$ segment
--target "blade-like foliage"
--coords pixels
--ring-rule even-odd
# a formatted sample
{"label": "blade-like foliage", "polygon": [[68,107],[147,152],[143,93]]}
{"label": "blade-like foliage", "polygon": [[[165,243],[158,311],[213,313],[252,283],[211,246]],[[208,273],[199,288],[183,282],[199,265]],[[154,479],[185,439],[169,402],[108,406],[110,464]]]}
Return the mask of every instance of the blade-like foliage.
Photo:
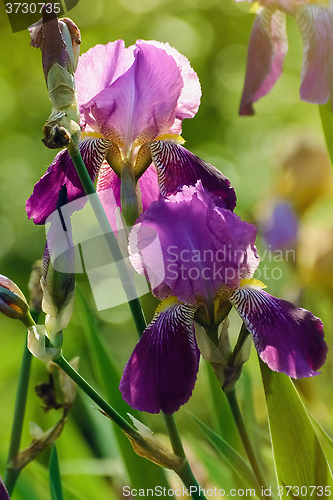
{"label": "blade-like foliage", "polygon": [[224,460],[238,475],[246,484],[250,488],[254,489],[258,492],[260,492],[260,488],[252,471],[245,461],[226,441],[213,431],[195,416],[192,413],[191,416],[201,429],[207,439],[220,454]]}
{"label": "blade-like foliage", "polygon": [[61,480],[59,468],[58,457],[56,447],[54,443],[52,445],[51,452],[49,468],[50,470],[50,486],[51,496],[52,500],[63,500],[63,496]]}
{"label": "blade-like foliage", "polygon": [[260,361],[260,364],[264,386],[277,478],[280,488],[281,498],[299,498],[311,500],[330,495],[331,473],[329,466],[308,414],[290,378],[284,374],[271,371],[266,364]]}
{"label": "blade-like foliage", "polygon": [[333,121],[332,104],[330,99],[327,104],[319,105],[319,108],[322,125],[326,142],[327,149],[329,154],[332,165],[333,165]]}

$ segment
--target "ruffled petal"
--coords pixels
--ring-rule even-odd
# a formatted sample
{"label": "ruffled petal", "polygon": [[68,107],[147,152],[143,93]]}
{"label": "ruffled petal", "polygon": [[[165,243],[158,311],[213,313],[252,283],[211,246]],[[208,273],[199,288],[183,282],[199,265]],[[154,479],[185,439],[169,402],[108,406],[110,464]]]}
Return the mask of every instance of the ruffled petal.
{"label": "ruffled petal", "polygon": [[78,100],[82,113],[84,110],[85,106],[91,99],[113,83],[120,76],[127,71],[134,61],[134,47],[125,48],[124,40],[117,40],[106,45],[97,45],[80,56],[77,69],[75,74],[75,78]]}
{"label": "ruffled petal", "polygon": [[327,102],[329,98],[333,96],[333,5],[328,7],[316,4],[311,4],[297,9],[296,21],[301,33],[303,41],[303,67],[302,65],[300,96],[302,100],[312,103],[323,104]]}
{"label": "ruffled petal", "polygon": [[85,118],[89,126],[98,130],[104,136],[115,140],[119,146],[125,149],[125,155],[136,139],[138,145],[153,139],[170,128],[176,118],[177,110],[176,106],[183,87],[183,81],[181,73],[175,60],[163,50],[143,42],[138,43],[134,52],[135,60],[131,67],[112,84],[95,96],[84,106]]}
{"label": "ruffled petal", "polygon": [[231,302],[236,308],[248,329],[252,333],[255,345],[260,357],[272,370],[285,373],[292,378],[310,377],[318,374],[317,370],[324,364],[328,348],[324,339],[323,325],[321,320],[305,309],[298,308],[289,302],[275,298],[266,292],[255,287],[247,287],[236,291],[230,298]]}
{"label": "ruffled petal", "polygon": [[161,195],[166,196],[177,193],[184,185],[195,185],[199,179],[201,180],[203,187],[218,197],[222,199],[224,203],[221,206],[230,210],[234,209],[236,205],[236,197],[234,189],[230,185],[229,180],[217,169],[213,166],[199,158],[183,147],[173,142],[167,141],[152,141],[151,148],[152,158],[158,173],[158,179]]}
{"label": "ruffled petal", "polygon": [[195,385],[199,363],[199,357],[195,339],[193,320],[195,309],[169,299],[166,306],[163,302],[159,307],[152,321],[145,330],[125,367],[119,387],[125,401],[133,408],[151,413],[158,413],[162,411],[167,414],[172,414],[189,400]]}
{"label": "ruffled petal", "polygon": [[[67,149],[64,149],[57,155],[45,174],[35,185],[33,193],[26,203],[26,209],[29,219],[33,217],[35,224],[44,224],[48,216],[56,210],[57,201],[60,189],[65,184],[67,188],[68,200],[70,202],[85,195],[82,185]],[[102,139],[88,139],[80,143],[80,151],[92,181],[96,178],[98,171],[104,159],[109,143]]]}
{"label": "ruffled petal", "polygon": [[246,74],[243,92],[240,107],[240,115],[254,115],[254,110],[252,104],[269,92],[282,73],[283,64],[288,48],[286,29],[286,18],[285,13],[273,7],[269,7],[263,9],[257,16],[253,27],[249,45],[248,53]]}
{"label": "ruffled petal", "polygon": [[156,41],[146,41],[145,43],[153,45],[164,50],[175,59],[180,70],[184,85],[177,103],[177,112],[175,122],[169,131],[169,132],[179,135],[181,131],[182,120],[186,118],[193,118],[197,112],[200,104],[201,94],[201,88],[198,76],[191,66],[188,59],[174,48],[167,43],[164,43]]}
{"label": "ruffled petal", "polygon": [[185,186],[181,192],[155,202],[140,216],[129,237],[129,247],[132,263],[137,272],[145,274],[151,283],[154,294],[161,299],[174,295],[182,302],[193,305],[199,302],[212,303],[216,294],[229,293],[239,287],[241,279],[252,277],[259,261],[254,244],[257,229],[252,225],[242,221],[239,217],[229,210],[219,207],[220,200],[204,189],[199,180],[196,187]]}

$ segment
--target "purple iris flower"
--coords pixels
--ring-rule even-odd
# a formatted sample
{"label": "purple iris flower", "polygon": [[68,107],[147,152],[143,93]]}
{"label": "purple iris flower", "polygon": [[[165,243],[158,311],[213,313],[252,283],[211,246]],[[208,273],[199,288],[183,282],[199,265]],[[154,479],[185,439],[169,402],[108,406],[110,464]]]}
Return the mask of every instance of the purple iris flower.
{"label": "purple iris flower", "polygon": [[[82,131],[80,149],[84,162],[93,181],[97,180],[97,191],[108,214],[113,214],[115,207],[111,206],[114,198],[109,196],[111,188],[115,196],[116,204],[120,206],[120,177],[124,162],[132,166],[141,194],[142,211],[149,207],[151,202],[160,196],[159,185],[163,193],[169,194],[177,191],[184,183],[193,184],[201,177],[206,188],[214,190],[215,194],[223,198],[230,209],[234,209],[236,198],[228,180],[214,167],[204,162],[178,144],[183,118],[193,118],[198,109],[201,95],[200,83],[188,60],[175,49],[166,44],[153,41],[137,41],[135,45],[126,48],[122,39],[105,45],[97,45],[80,57],[75,76]],[[84,196],[83,188],[67,150],[63,150],[57,156],[45,174],[36,185],[26,207],[29,218],[33,218],[36,224],[44,224],[48,216],[55,210],[59,189],[66,183],[69,202]]]}
{"label": "purple iris flower", "polygon": [[[259,356],[273,370],[283,372],[294,378],[314,376],[325,361],[327,348],[324,338],[322,321],[310,312],[274,297],[262,290],[263,284],[252,278],[260,261],[254,244],[257,230],[253,225],[243,221],[234,213],[221,206],[220,199],[204,189],[200,181],[194,186],[184,186],[182,191],[152,203],[149,209],[140,216],[130,235],[130,252],[133,266],[138,272],[147,276],[151,284],[154,295],[163,301],[157,309],[155,316],[144,332],[125,367],[120,386],[125,401],[133,407],[143,411],[173,413],[190,398],[196,381],[199,359],[199,352],[196,344],[193,319],[196,312],[200,309],[206,314],[207,324],[219,323],[219,312],[228,303],[235,307],[253,338]],[[152,243],[158,234],[165,269],[160,268]],[[159,278],[164,273],[163,282],[155,277]]]}
{"label": "purple iris flower", "polygon": [[281,75],[284,61],[288,48],[286,28],[286,13],[294,16],[303,40],[303,63],[301,77],[300,97],[303,101],[320,104],[327,103],[333,95],[333,5],[332,0],[326,2],[306,0],[260,0],[261,9],[259,9],[253,28],[249,45],[246,74],[244,88],[240,106],[240,115],[254,115],[253,103],[271,91],[272,87]]}

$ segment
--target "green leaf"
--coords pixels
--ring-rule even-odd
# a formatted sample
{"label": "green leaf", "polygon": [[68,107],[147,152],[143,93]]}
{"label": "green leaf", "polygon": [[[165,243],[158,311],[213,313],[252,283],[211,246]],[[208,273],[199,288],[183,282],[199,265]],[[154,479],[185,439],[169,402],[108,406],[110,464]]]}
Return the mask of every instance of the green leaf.
{"label": "green leaf", "polygon": [[246,484],[249,487],[259,492],[260,488],[252,471],[243,458],[222,438],[208,427],[194,415],[190,414],[194,420],[201,429],[208,440],[221,455],[224,460],[238,475]]}
{"label": "green leaf", "polygon": [[293,486],[288,495],[287,488],[283,488],[283,494],[281,498],[292,498],[292,493],[296,499],[300,494],[296,489],[303,487],[301,498],[312,500],[323,496],[321,489],[331,483],[332,477],[329,466],[308,414],[291,380],[287,375],[271,371],[266,364],[260,360],[260,364],[264,386],[276,472],[279,484],[284,487]]}
{"label": "green leaf", "polygon": [[[120,374],[100,335],[97,325],[78,286],[76,297],[79,302],[79,309],[82,314],[82,318],[87,340],[91,347],[91,354],[94,360],[93,366],[97,373],[96,374],[104,390],[108,402],[122,415],[129,413],[140,421],[143,421],[142,414],[135,410],[125,403],[119,390]],[[129,440],[118,426],[114,425],[114,430],[122,457],[131,482],[132,486],[138,489],[143,488],[153,488],[156,486],[169,487],[164,470],[146,459],[136,455]]]}
{"label": "green leaf", "polygon": [[52,500],[63,500],[63,496],[61,480],[59,468],[58,457],[56,447],[54,443],[52,445],[51,452],[49,468],[50,470],[50,484],[51,496]]}
{"label": "green leaf", "polygon": [[333,164],[333,121],[332,104],[330,99],[327,104],[319,105],[319,108],[321,120],[325,138],[328,151],[331,161],[332,166]]}

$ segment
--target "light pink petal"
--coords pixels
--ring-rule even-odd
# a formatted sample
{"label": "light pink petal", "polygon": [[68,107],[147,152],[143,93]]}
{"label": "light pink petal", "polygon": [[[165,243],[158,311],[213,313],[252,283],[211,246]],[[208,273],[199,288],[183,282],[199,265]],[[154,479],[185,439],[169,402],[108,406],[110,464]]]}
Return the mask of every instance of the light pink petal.
{"label": "light pink petal", "polygon": [[127,71],[134,61],[134,47],[125,48],[123,40],[118,40],[104,45],[97,45],[80,56],[75,76],[78,101],[81,106],[84,105],[104,89],[111,85],[118,77]]}
{"label": "light pink petal", "polygon": [[183,87],[183,80],[177,62],[163,50],[146,43],[140,42],[135,50],[135,60],[132,66],[110,86],[104,89],[85,106],[85,116],[90,126],[97,126],[102,134],[107,137],[116,137],[118,145],[124,147],[126,152],[132,145],[135,139],[142,143],[153,139],[170,128],[176,118],[177,110],[177,103]]}
{"label": "light pink petal", "polygon": [[302,100],[312,103],[322,104],[326,103],[333,94],[333,6],[326,7],[322,5],[312,4],[298,9],[296,17],[296,21],[302,36],[304,49],[303,58],[303,62],[301,78],[302,82],[300,90],[300,96]]}
{"label": "light pink petal", "polygon": [[139,184],[141,195],[142,212],[148,208],[152,202],[158,200],[160,197],[160,192],[158,182],[156,169],[152,163],[140,178],[139,180]]}
{"label": "light pink petal", "polygon": [[146,41],[145,43],[153,45],[164,50],[175,59],[180,70],[184,85],[177,103],[177,111],[176,120],[170,131],[176,134],[181,134],[181,123],[184,118],[193,118],[197,112],[200,104],[201,94],[201,88],[198,76],[191,66],[191,65],[188,59],[174,48],[167,43],[164,43],[156,41]]}
{"label": "light pink petal", "polygon": [[246,75],[240,107],[240,115],[254,115],[253,103],[268,93],[281,75],[284,59],[288,49],[285,14],[281,11],[273,8],[265,8],[258,14],[254,24],[249,44]]}

